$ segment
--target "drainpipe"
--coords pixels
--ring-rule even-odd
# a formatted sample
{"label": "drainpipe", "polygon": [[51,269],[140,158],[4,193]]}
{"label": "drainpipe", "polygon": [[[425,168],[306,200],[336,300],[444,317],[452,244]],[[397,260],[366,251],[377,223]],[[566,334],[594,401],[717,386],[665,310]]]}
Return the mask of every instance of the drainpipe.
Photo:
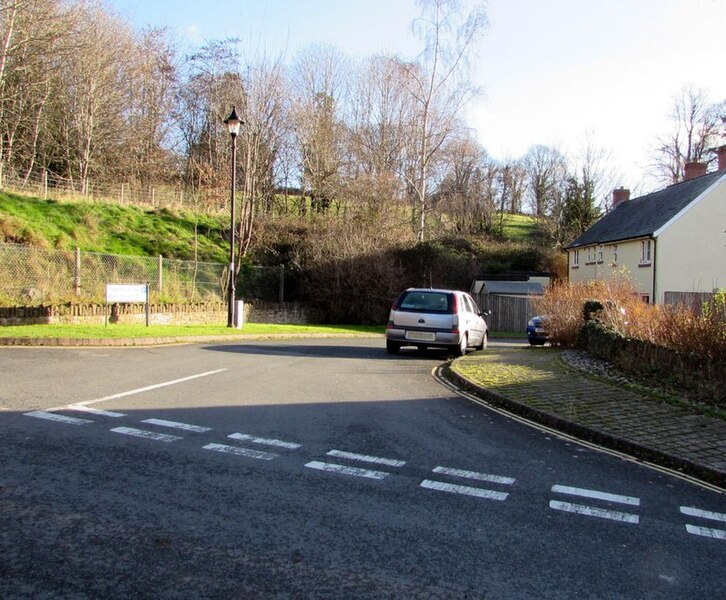
{"label": "drainpipe", "polygon": [[657,280],[656,275],[657,271],[656,267],[657,265],[656,261],[657,253],[657,238],[653,238],[652,264],[653,272],[652,277],[653,282],[652,283],[652,304],[658,304],[657,300],[656,291],[656,282]]}

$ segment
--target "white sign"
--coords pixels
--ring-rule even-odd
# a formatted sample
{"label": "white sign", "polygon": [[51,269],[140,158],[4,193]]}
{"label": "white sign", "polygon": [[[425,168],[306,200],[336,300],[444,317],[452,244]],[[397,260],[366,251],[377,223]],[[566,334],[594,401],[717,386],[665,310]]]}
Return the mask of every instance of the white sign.
{"label": "white sign", "polygon": [[133,303],[147,303],[148,284],[106,284],[106,303],[120,302]]}

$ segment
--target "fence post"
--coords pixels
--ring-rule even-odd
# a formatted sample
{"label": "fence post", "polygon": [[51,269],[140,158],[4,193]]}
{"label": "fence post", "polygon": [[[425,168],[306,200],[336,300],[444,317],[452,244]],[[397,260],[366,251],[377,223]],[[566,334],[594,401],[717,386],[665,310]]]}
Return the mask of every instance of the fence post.
{"label": "fence post", "polygon": [[80,248],[76,246],[75,251],[75,263],[74,286],[74,292],[76,296],[80,296],[81,288],[81,259]]}
{"label": "fence post", "polygon": [[120,203],[123,204],[124,202],[124,183],[121,183],[120,199]]}
{"label": "fence post", "polygon": [[280,270],[279,293],[279,302],[282,303],[284,302],[284,289],[285,269],[284,264],[280,264]]}
{"label": "fence post", "polygon": [[48,175],[47,170],[44,169],[42,175],[43,197],[45,199],[47,199],[48,195]]}
{"label": "fence post", "polygon": [[162,291],[163,281],[163,259],[162,255],[158,255],[158,277],[157,281],[159,293]]}

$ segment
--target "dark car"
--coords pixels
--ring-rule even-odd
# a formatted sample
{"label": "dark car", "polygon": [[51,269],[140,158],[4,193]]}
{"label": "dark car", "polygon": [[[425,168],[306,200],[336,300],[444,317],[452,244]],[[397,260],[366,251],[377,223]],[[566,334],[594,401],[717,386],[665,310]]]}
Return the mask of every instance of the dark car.
{"label": "dark car", "polygon": [[546,326],[547,316],[536,316],[529,320],[527,327],[527,336],[530,345],[544,345],[548,340],[548,332]]}

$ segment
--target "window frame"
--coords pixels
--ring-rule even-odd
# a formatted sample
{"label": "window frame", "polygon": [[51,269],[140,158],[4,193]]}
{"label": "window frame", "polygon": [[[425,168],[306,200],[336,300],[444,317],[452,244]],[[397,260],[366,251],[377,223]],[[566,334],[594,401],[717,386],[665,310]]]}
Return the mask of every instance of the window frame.
{"label": "window frame", "polygon": [[652,263],[652,239],[645,239],[641,241],[641,255],[640,259],[639,266],[650,266]]}

